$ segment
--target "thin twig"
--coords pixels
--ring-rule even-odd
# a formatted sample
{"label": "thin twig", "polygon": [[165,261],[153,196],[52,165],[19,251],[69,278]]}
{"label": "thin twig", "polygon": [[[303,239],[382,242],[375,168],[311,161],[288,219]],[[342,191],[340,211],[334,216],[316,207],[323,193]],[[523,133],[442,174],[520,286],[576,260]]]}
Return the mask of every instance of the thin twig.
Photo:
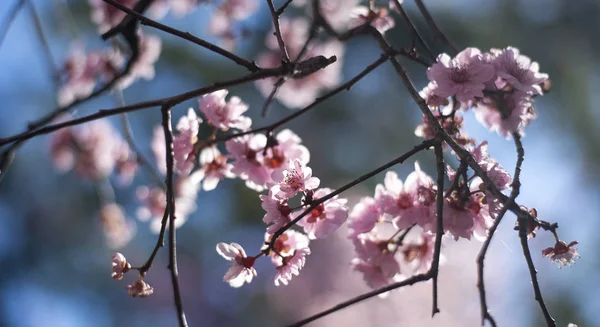
{"label": "thin twig", "polygon": [[294,0],[287,0],[276,12],[277,16],[281,16],[287,8],[292,2]]}
{"label": "thin twig", "polygon": [[[120,23],[113,27],[109,30],[101,35],[102,39],[106,40],[119,34],[123,34],[124,35],[133,32],[135,32],[133,27],[137,24],[138,18],[134,16],[128,16],[130,15],[124,17]],[[152,4],[153,0],[141,0],[136,2],[132,10],[139,13],[145,12]]]}
{"label": "thin twig", "polygon": [[256,72],[261,69],[256,64],[238,56],[218,46],[197,37],[187,32],[184,32],[167,26],[148,18],[141,14],[113,0],[102,0],[112,5],[126,13],[138,19],[142,25],[146,25],[165,32],[176,36],[203,47],[233,61],[237,64],[243,66],[251,72]]}
{"label": "thin twig", "polygon": [[290,63],[290,59],[281,33],[279,21],[279,16],[275,10],[272,0],[266,0],[272,17],[274,29],[274,34],[277,39],[278,44],[281,54],[281,58],[282,62],[288,64]]}
{"label": "thin twig", "polygon": [[419,10],[425,19],[426,22],[430,28],[435,34],[435,38],[437,41],[441,41],[448,45],[452,50],[454,56],[459,52],[457,47],[449,40],[441,30],[425,6],[422,0],[414,0]]}
{"label": "thin twig", "polygon": [[[418,31],[416,27],[402,6],[399,0],[393,0],[394,3],[403,19],[410,30],[412,35],[417,38],[425,50],[427,54],[431,59],[435,60],[435,56],[423,38]],[[414,48],[415,44],[411,44],[411,47]]]}
{"label": "thin twig", "polygon": [[18,0],[9,11],[6,18],[5,19],[1,26],[3,27],[0,30],[0,46],[2,45],[5,38],[8,33],[9,30],[20,9],[21,9],[25,2],[25,0]]}
{"label": "thin twig", "polygon": [[43,49],[48,66],[50,70],[53,82],[58,82],[60,77],[60,70],[55,64],[52,53],[46,38],[44,34],[40,19],[33,4],[30,0],[26,0],[29,9],[33,20],[37,36]]}
{"label": "thin twig", "polygon": [[387,286],[365,293],[346,301],[340,303],[330,308],[292,324],[288,325],[288,327],[296,327],[303,326],[318,319],[340,310],[352,305],[368,299],[383,293],[407,286],[413,285],[417,283],[429,280],[432,277],[430,273],[419,274],[405,280],[391,284]]}
{"label": "thin twig", "polygon": [[434,249],[434,255],[431,267],[433,282],[433,293],[432,316],[441,311],[440,310],[438,304],[438,286],[439,264],[441,252],[441,240],[444,233],[443,222],[444,192],[444,180],[446,173],[444,162],[443,148],[441,140],[436,140],[435,147],[434,145],[436,160],[437,177],[436,212],[436,235]]}
{"label": "thin twig", "polygon": [[[490,323],[492,327],[496,327],[497,323],[491,314],[488,308],[486,296],[484,273],[484,261],[491,241],[500,223],[507,212],[509,207],[516,199],[520,192],[520,177],[522,164],[524,160],[524,151],[520,141],[520,135],[514,132],[513,136],[518,154],[513,178],[511,194],[507,202],[503,204],[503,206],[498,214],[494,219],[493,225],[489,228],[487,237],[477,257],[477,283],[480,299],[482,322],[482,327],[486,320]],[[492,205],[491,204],[488,199],[488,205]]]}
{"label": "thin twig", "polygon": [[173,142],[173,136],[171,122],[171,115],[170,111],[171,107],[164,105],[161,109],[162,125],[165,136],[166,150],[166,165],[167,175],[166,179],[167,191],[167,208],[169,219],[169,268],[171,272],[171,277],[173,289],[175,306],[178,314],[179,327],[187,327],[187,323],[183,307],[179,285],[176,250],[176,241],[175,214],[176,210],[175,206],[174,185],[174,165]]}

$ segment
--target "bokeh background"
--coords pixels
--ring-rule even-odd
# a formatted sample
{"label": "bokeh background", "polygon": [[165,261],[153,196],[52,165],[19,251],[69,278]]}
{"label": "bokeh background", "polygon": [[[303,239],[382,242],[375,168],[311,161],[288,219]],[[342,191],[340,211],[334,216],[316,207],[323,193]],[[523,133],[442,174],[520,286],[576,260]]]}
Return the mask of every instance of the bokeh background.
{"label": "bokeh background", "polygon": [[[427,0],[426,4],[450,39],[460,47],[474,46],[484,50],[512,45],[540,63],[541,70],[549,74],[554,84],[551,93],[535,101],[538,118],[526,130],[521,203],[538,209],[541,219],[560,223],[559,235],[566,241],[578,240],[581,257],[573,267],[560,269],[541,256],[541,250],[553,244],[551,235],[542,232],[530,242],[543,294],[560,327],[572,322],[582,326],[599,326],[600,286],[597,231],[600,227],[600,116],[596,101],[600,101],[600,1],[516,0],[509,1]],[[99,205],[95,186],[72,173],[59,174],[49,156],[49,135],[30,140],[19,152],[14,164],[0,187],[0,326],[176,326],[166,251],[161,251],[146,280],[155,288],[155,295],[142,299],[127,297],[125,286],[134,276],[119,282],[110,279],[110,250],[105,243],[97,213]],[[258,279],[237,290],[220,281],[229,264],[215,253],[215,243],[236,241],[248,249],[256,249],[263,239],[262,209],[257,195],[238,180],[226,180],[216,190],[198,194],[198,209],[178,232],[180,275],[185,309],[191,326],[276,326],[292,322],[368,290],[358,273],[351,271],[352,244],[347,240],[345,227],[327,239],[315,241],[305,269],[286,288],[273,286],[274,270],[266,260],[258,261]],[[388,161],[420,141],[413,133],[421,115],[387,63],[356,85],[350,92],[342,93],[289,125],[311,151],[311,166],[324,185],[335,188]],[[313,326],[480,326],[475,259],[480,242],[446,240],[443,251],[447,261],[441,269],[440,314],[430,319],[431,284],[422,284],[394,292],[386,299],[370,299],[315,322]],[[0,137],[18,133],[32,120],[56,107],[56,88],[27,10],[21,10],[0,47]],[[532,289],[516,232],[512,231],[514,216],[509,215],[494,238],[486,263],[489,305],[500,326],[544,326]],[[163,49],[154,81],[137,83],[125,91],[124,98],[129,103],[172,95],[244,73],[239,67],[187,42],[147,28],[146,32],[162,36]],[[82,40],[88,49],[103,46],[89,18],[87,1],[35,0],[56,66],[62,64],[74,39]],[[236,52],[246,58],[256,58],[271,27],[266,4],[261,2],[260,12],[241,24],[252,33],[237,44]],[[470,113],[466,115],[467,132],[479,140],[489,140],[491,153],[511,172],[516,158],[513,144],[479,126]],[[343,71],[345,80],[353,77],[380,54],[369,38],[351,40],[347,45]],[[252,106],[249,113],[258,127],[291,113],[276,102],[268,119],[258,118],[264,99],[252,84],[230,90]],[[204,31],[214,5],[204,5],[183,19],[168,16],[163,22],[218,43]],[[151,109],[130,114],[137,144],[148,155],[152,128],[160,122],[159,111]],[[145,261],[156,239],[145,224],[138,221],[136,238],[120,251],[135,264]],[[142,169],[129,188],[115,188],[117,199],[133,220],[138,206],[134,187],[151,182],[151,176]],[[115,97],[108,95],[79,107],[76,116],[116,106]],[[382,174],[345,194],[352,200],[373,193],[374,185],[384,179]],[[407,43],[405,28],[399,24],[387,37],[399,47]],[[434,174],[432,152],[415,157],[427,172]],[[419,88],[426,84],[423,68],[411,66],[411,74]],[[426,27],[411,0],[405,5],[419,27]],[[192,100],[173,109],[175,119],[196,102]],[[396,168],[402,179],[413,169],[412,161]],[[0,17],[5,17],[14,0],[0,3]],[[289,14],[303,14],[293,8]]]}

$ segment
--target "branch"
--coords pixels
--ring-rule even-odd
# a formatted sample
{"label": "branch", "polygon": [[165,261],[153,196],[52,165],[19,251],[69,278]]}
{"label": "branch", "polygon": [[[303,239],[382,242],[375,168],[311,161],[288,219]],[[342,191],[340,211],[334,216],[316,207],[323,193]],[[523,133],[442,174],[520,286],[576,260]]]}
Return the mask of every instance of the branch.
{"label": "branch", "polygon": [[165,136],[166,150],[166,163],[167,175],[166,179],[167,191],[167,210],[169,218],[169,268],[171,272],[171,277],[174,295],[174,301],[178,315],[179,327],[187,327],[187,323],[183,307],[179,285],[177,264],[176,249],[175,207],[174,184],[174,170],[173,137],[171,123],[171,116],[170,111],[171,107],[164,105],[161,109],[162,125]]}
{"label": "branch", "polygon": [[27,5],[30,11],[34,24],[37,35],[45,55],[46,60],[49,68],[51,72],[52,79],[55,83],[59,80],[60,76],[60,69],[55,65],[52,54],[48,43],[46,38],[45,38],[39,17],[31,0],[26,0]]}
{"label": "branch", "polygon": [[187,32],[184,32],[162,24],[144,16],[138,12],[126,7],[114,0],[102,0],[112,5],[122,11],[138,19],[142,25],[146,25],[176,36],[191,42],[207,49],[223,56],[231,60],[237,64],[246,68],[251,72],[256,72],[261,69],[256,64],[238,56],[218,46],[197,37]]}
{"label": "branch", "polygon": [[[400,0],[393,0],[394,3],[403,19],[410,30],[413,38],[416,37],[422,45],[426,52],[429,57],[435,60],[435,56],[430,49],[427,44],[418,31],[399,1]],[[415,48],[414,42],[411,43],[411,49]]]}
{"label": "branch", "polygon": [[433,18],[428,11],[424,4],[422,0],[414,0],[419,10],[425,19],[426,23],[427,23],[431,30],[433,30],[435,34],[435,38],[437,41],[441,41],[447,44],[452,50],[454,55],[459,52],[455,45],[449,41],[449,40],[441,30],[438,26]]}
{"label": "branch", "polygon": [[[129,16],[125,16],[121,22],[116,26],[112,28],[108,31],[101,35],[102,40],[106,40],[115,36],[120,33],[126,37],[128,37],[124,34],[131,33],[132,30],[135,31],[135,26],[138,20],[136,17]],[[140,13],[145,12],[152,4],[153,0],[139,0],[133,8],[133,11]],[[106,2],[115,6],[115,1],[112,2],[104,0]]]}
{"label": "branch", "polygon": [[406,286],[411,286],[420,282],[426,281],[432,278],[431,270],[430,273],[415,275],[408,279],[388,285],[379,289],[368,292],[338,304],[328,309],[311,316],[295,323],[288,325],[288,327],[296,327],[303,326],[318,319],[340,310],[352,305],[380,294]]}
{"label": "branch", "polygon": [[488,232],[488,235],[477,257],[477,283],[480,299],[482,322],[482,327],[486,320],[490,323],[492,327],[496,327],[497,323],[489,311],[487,303],[484,276],[484,261],[491,241],[498,227],[508,210],[509,206],[513,203],[520,192],[520,179],[521,167],[524,160],[524,151],[520,139],[520,135],[514,132],[513,136],[518,154],[516,163],[511,192],[510,196],[498,214]]}
{"label": "branch", "polygon": [[3,24],[2,23],[2,28],[0,32],[0,46],[1,46],[14,20],[20,9],[21,9],[25,2],[25,0],[17,0],[14,5],[10,10],[8,13],[6,18]]}
{"label": "branch", "polygon": [[290,64],[290,59],[287,52],[283,38],[281,34],[279,22],[279,14],[275,10],[272,0],[266,0],[272,17],[274,29],[275,30],[274,34],[277,39],[278,44],[281,54],[282,63],[286,64]]}
{"label": "branch", "polygon": [[437,208],[436,219],[437,217],[436,226],[436,236],[434,248],[434,256],[430,270],[432,274],[433,282],[433,294],[432,317],[437,313],[440,312],[438,305],[438,286],[439,264],[441,252],[441,239],[444,233],[443,224],[444,191],[444,180],[446,172],[444,162],[443,150],[441,141],[437,140],[434,149],[435,149],[437,176],[437,187],[436,202]]}

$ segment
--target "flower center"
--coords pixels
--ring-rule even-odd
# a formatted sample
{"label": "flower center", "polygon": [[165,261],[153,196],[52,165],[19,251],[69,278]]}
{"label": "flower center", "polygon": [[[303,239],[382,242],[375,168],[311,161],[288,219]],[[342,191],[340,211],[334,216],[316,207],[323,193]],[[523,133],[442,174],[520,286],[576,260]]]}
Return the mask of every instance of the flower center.
{"label": "flower center", "polygon": [[317,221],[319,219],[325,219],[324,210],[324,204],[321,204],[315,208],[312,211],[311,209],[310,215],[307,220],[309,223],[313,223]]}
{"label": "flower center", "polygon": [[464,83],[468,81],[469,79],[469,74],[468,74],[466,69],[462,67],[456,67],[454,68],[453,68],[451,73],[450,76],[451,80],[456,83]]}

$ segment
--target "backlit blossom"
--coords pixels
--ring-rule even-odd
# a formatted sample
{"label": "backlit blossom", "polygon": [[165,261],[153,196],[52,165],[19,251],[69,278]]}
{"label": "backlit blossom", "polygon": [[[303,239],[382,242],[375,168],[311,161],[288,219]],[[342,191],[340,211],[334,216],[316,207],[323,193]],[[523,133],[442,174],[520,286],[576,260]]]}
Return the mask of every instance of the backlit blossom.
{"label": "backlit blossom", "polygon": [[312,190],[318,187],[320,183],[319,179],[315,177],[312,177],[312,169],[304,165],[298,160],[294,160],[286,167],[284,167],[274,170],[271,176],[274,182],[278,184],[278,191],[274,196],[284,199],[288,199],[294,196],[299,192],[304,192],[308,190]]}
{"label": "backlit blossom", "polygon": [[404,258],[404,260],[412,265],[415,270],[415,273],[424,273],[428,271],[433,260],[434,253],[435,235],[425,232],[420,234],[418,239],[414,242],[409,242],[401,247]]}
{"label": "backlit blossom", "polygon": [[192,108],[189,108],[187,115],[180,118],[176,127],[178,134],[174,137],[173,144],[173,154],[175,162],[174,168],[178,173],[186,175],[190,173],[194,165],[195,153],[193,153],[194,145],[197,141],[197,136],[199,128],[199,124],[203,121],[196,114]]}
{"label": "backlit blossom", "polygon": [[282,258],[282,266],[277,267],[277,271],[274,282],[277,287],[281,284],[287,285],[294,275],[299,275],[300,270],[304,267],[306,260],[306,256],[311,253],[310,249],[308,247],[295,250],[292,256]]}
{"label": "backlit blossom", "polygon": [[131,265],[128,263],[126,259],[122,254],[117,252],[113,254],[112,261],[112,278],[116,280],[121,280],[124,274],[128,272],[131,268]]}
{"label": "backlit blossom", "polygon": [[[277,267],[283,265],[283,258],[292,256],[296,250],[310,247],[309,246],[310,240],[306,235],[300,232],[292,230],[288,230],[278,237],[273,245],[273,251],[268,252],[273,264]],[[271,233],[267,232],[265,235],[265,244],[262,250],[266,249],[271,241],[273,236]]]}
{"label": "backlit blossom", "polygon": [[523,92],[530,94],[542,94],[541,84],[548,80],[548,75],[539,72],[539,66],[537,62],[532,62],[530,58],[520,54],[518,49],[512,47],[508,47],[502,50],[496,49],[490,50],[495,56],[493,59],[493,63],[496,68],[497,75],[513,87]]}
{"label": "backlit blossom", "polygon": [[502,94],[493,98],[486,97],[474,107],[476,118],[480,123],[492,131],[494,131],[508,139],[516,132],[524,136],[523,128],[528,125],[537,117],[529,96],[523,92],[519,91],[515,91],[510,93]]}
{"label": "backlit blossom", "polygon": [[436,90],[438,87],[436,83],[430,82],[424,89],[419,92],[419,95],[425,100],[427,105],[432,108],[438,108],[441,106],[445,106],[449,104],[447,97],[443,97],[436,94]]}
{"label": "backlit blossom", "polygon": [[269,190],[268,195],[261,195],[259,196],[262,202],[261,206],[266,212],[263,218],[263,222],[268,225],[267,232],[272,234],[279,229],[284,226],[291,221],[290,218],[291,208],[287,204],[286,200],[275,197],[272,190]]}
{"label": "backlit blossom", "polygon": [[260,192],[267,188],[267,183],[271,182],[271,176],[272,170],[262,163],[262,153],[266,145],[267,141],[266,137],[262,134],[256,134],[254,135],[246,135],[229,140],[225,144],[227,149],[229,158],[235,159],[232,163],[232,173],[246,181],[246,185],[250,188]]}
{"label": "backlit blossom", "polygon": [[[298,222],[298,225],[303,227],[310,239],[324,238],[339,228],[348,218],[348,208],[346,205],[348,199],[340,198],[337,195],[332,198],[320,204],[309,212],[305,217]],[[326,188],[322,188],[315,191],[312,197],[313,201],[316,201],[321,198],[330,194],[333,190]],[[291,214],[295,218],[303,211],[298,211]]]}
{"label": "backlit blossom", "polygon": [[230,128],[235,128],[241,130],[249,129],[251,124],[251,119],[242,115],[242,114],[248,110],[248,105],[241,101],[239,97],[234,96],[229,99],[229,101],[224,101],[229,91],[225,90],[220,90],[203,96],[199,101],[199,109],[205,116],[209,123],[216,127],[226,131]]}
{"label": "backlit blossom", "polygon": [[405,184],[400,180],[395,172],[387,172],[383,185],[377,185],[375,193],[375,199],[384,214],[393,219],[394,226],[399,229],[404,229],[416,224],[423,226],[430,224],[434,217],[433,213],[435,200],[434,180],[420,169],[419,163],[415,163],[415,171],[408,175]]}
{"label": "backlit blossom", "polygon": [[362,25],[368,23],[377,29],[380,33],[384,33],[395,26],[394,19],[390,16],[389,16],[387,8],[371,8],[364,6],[356,6],[352,11],[351,15],[352,19],[349,24],[349,28],[354,28]]}
{"label": "backlit blossom", "polygon": [[549,257],[552,262],[556,262],[559,267],[567,266],[571,266],[580,256],[575,248],[578,243],[576,240],[568,244],[563,241],[559,241],[552,247],[547,248],[542,251],[542,256]]}
{"label": "backlit blossom", "polygon": [[493,78],[495,71],[494,66],[484,60],[479,50],[475,48],[468,48],[460,52],[454,59],[446,54],[439,55],[436,63],[431,66],[427,71],[428,78],[438,86],[435,90],[435,94],[443,98],[452,96],[456,96],[458,101],[465,102],[473,100],[477,97],[483,97],[484,84]]}
{"label": "backlit blossom", "polygon": [[121,248],[127,244],[136,234],[136,225],[134,221],[127,219],[124,209],[115,203],[107,203],[102,206],[99,212],[100,220],[107,243],[108,247],[112,249],[116,249]]}
{"label": "backlit blossom", "polygon": [[129,87],[134,82],[139,79],[152,80],[155,75],[155,69],[154,67],[159,58],[161,50],[161,40],[159,37],[152,35],[148,35],[139,33],[139,56],[135,61],[129,72],[126,76],[119,80],[118,86],[122,89]]}
{"label": "backlit blossom", "polygon": [[99,81],[107,82],[113,79],[119,72],[124,60],[122,56],[118,51],[110,50],[97,50],[85,52],[80,47],[76,47],[71,52],[70,56],[66,61],[62,70],[63,76],[63,81],[58,91],[57,100],[59,105],[64,106],[69,105],[75,101],[85,98],[91,94]]}
{"label": "backlit blossom", "polygon": [[361,234],[370,232],[381,219],[381,214],[378,206],[375,200],[370,197],[363,197],[354,207],[350,213],[349,217],[348,226],[350,230],[349,238],[353,238]]}
{"label": "backlit blossom", "polygon": [[133,297],[146,297],[153,294],[153,289],[150,285],[146,283],[140,278],[135,284],[127,286],[129,295]]}
{"label": "backlit blossom", "polygon": [[230,267],[224,276],[223,280],[229,283],[230,286],[235,288],[240,287],[245,283],[250,283],[257,273],[254,267],[255,257],[247,257],[245,251],[239,244],[235,243],[225,244],[227,243],[218,243],[216,247],[217,253],[227,260],[232,262]]}
{"label": "backlit blossom", "polygon": [[472,150],[471,152],[475,160],[483,169],[487,174],[494,184],[499,190],[505,190],[509,189],[512,182],[512,178],[508,172],[492,157],[488,153],[488,142],[484,141]]}
{"label": "backlit blossom", "polygon": [[200,153],[200,166],[199,172],[203,174],[202,183],[202,190],[209,191],[215,189],[222,178],[232,178],[235,176],[231,171],[231,165],[227,163],[227,158],[221,154],[217,147],[213,146],[204,148]]}

